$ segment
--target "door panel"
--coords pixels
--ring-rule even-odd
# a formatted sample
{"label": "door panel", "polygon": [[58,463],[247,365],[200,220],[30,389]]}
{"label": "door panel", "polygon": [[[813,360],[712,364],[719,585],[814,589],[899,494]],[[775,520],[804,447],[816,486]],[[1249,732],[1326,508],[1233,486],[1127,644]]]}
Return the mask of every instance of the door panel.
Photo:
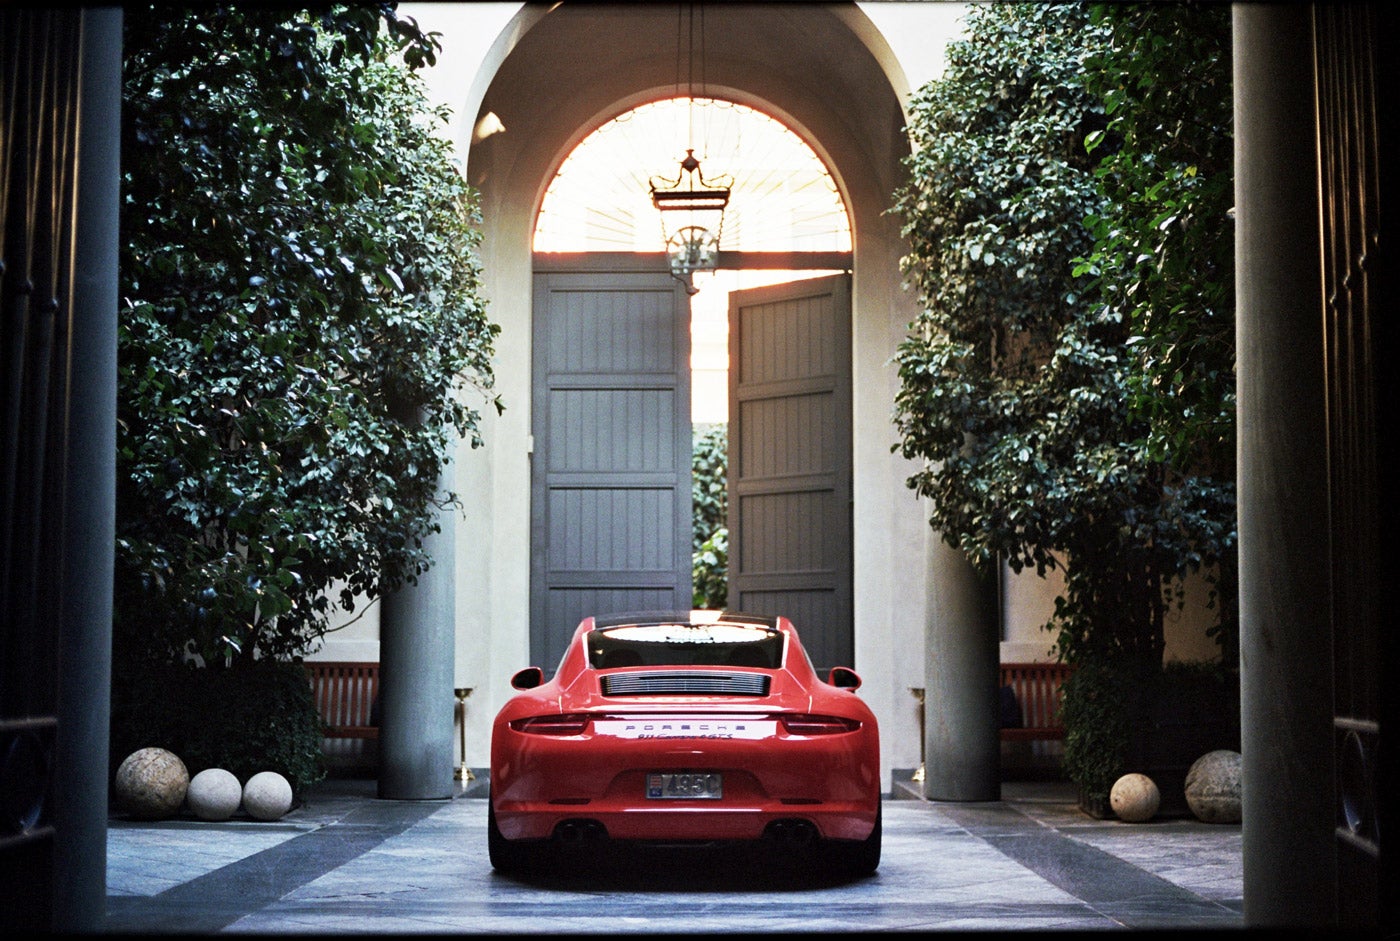
{"label": "door panel", "polygon": [[851,513],[851,400],[849,276],[840,275],[730,293],[729,462],[729,607],[746,612],[791,617],[819,669],[853,664]]}
{"label": "door panel", "polygon": [[1391,285],[1392,265],[1374,265],[1380,225],[1380,194],[1386,182],[1367,128],[1376,127],[1380,102],[1388,90],[1365,60],[1379,46],[1382,27],[1366,5],[1319,5],[1314,15],[1321,188],[1322,294],[1329,446],[1327,450],[1331,587],[1333,768],[1336,925],[1346,931],[1395,923],[1394,889],[1397,884],[1393,821],[1389,849],[1382,845],[1381,818],[1393,805],[1394,781],[1388,782],[1386,760],[1382,726],[1394,710],[1388,687],[1395,665],[1393,652],[1388,661],[1381,637],[1395,625],[1380,586],[1387,580],[1390,531],[1385,525],[1395,506],[1385,449],[1376,443],[1380,415],[1394,399],[1395,381],[1377,338],[1394,335]]}
{"label": "door panel", "polygon": [[535,285],[532,499],[531,660],[545,667],[558,663],[577,623],[585,616],[631,610],[688,609],[691,603],[689,318],[688,301],[679,283],[665,274],[591,272],[538,274]]}

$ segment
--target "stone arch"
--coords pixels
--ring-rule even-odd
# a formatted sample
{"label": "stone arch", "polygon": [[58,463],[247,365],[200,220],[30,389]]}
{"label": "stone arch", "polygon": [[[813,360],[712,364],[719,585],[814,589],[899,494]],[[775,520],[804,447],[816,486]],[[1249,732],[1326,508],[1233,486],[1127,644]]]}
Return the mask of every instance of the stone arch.
{"label": "stone arch", "polygon": [[[493,112],[507,129],[471,147],[467,174],[486,200],[488,228],[504,221],[494,211],[507,202],[514,217],[524,213],[532,220],[553,170],[585,135],[610,118],[644,102],[673,95],[675,88],[674,8],[666,4],[561,6],[542,16],[532,5],[522,9],[506,32],[514,40],[492,51],[502,56],[489,80],[482,79],[476,119]],[[770,114],[804,137],[830,169],[853,211],[853,225],[876,230],[901,174],[900,158],[908,153],[902,104],[890,77],[888,46],[868,47],[879,37],[853,3],[834,9],[807,7],[720,5],[707,11],[707,88],[716,95]],[[847,24],[852,18],[870,27],[859,35]]]}

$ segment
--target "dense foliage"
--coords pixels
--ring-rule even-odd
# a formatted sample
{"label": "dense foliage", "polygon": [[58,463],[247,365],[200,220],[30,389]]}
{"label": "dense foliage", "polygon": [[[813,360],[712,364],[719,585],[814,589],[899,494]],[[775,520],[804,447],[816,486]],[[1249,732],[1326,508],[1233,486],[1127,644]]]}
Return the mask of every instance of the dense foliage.
{"label": "dense foliage", "polygon": [[693,606],[698,609],[724,609],[728,600],[727,573],[728,520],[727,513],[727,424],[716,425],[695,428],[692,449],[692,509],[693,521],[692,548]]}
{"label": "dense foliage", "polygon": [[1003,558],[1014,568],[1055,569],[1066,546],[1084,539],[1072,530],[1079,525],[1116,526],[1113,502],[1131,493],[1137,474],[1124,450],[1124,329],[1121,321],[1086,299],[1091,280],[1073,273],[1075,261],[1093,248],[1084,218],[1108,211],[1083,140],[1106,123],[1099,100],[1085,87],[1084,64],[1108,39],[1079,6],[994,4],[971,7],[967,39],[949,45],[946,76],[920,90],[911,101],[909,180],[895,202],[911,247],[903,265],[924,306],[897,355],[901,384],[894,413],[904,456],[924,462],[909,484],[932,502],[934,527],[984,568]]}
{"label": "dense foliage", "polygon": [[142,747],[162,747],[180,757],[191,777],[208,768],[226,769],[243,783],[261,771],[275,771],[287,779],[297,800],[326,774],[322,752],[323,728],[303,666],[297,663],[265,659],[233,669],[198,669],[189,664],[162,663],[116,664],[113,680],[113,719],[110,756],[112,776],[126,757]]}
{"label": "dense foliage", "polygon": [[[1217,636],[1228,660],[1234,652],[1233,358],[1229,10],[1218,5],[1078,5],[990,4],[971,7],[966,38],[948,47],[948,71],[911,101],[909,181],[895,196],[911,248],[904,267],[925,308],[897,353],[901,384],[894,411],[902,455],[922,462],[909,485],[931,501],[933,526],[984,569],[1004,561],[1015,570],[1064,568],[1065,584],[1054,618],[1059,656],[1082,667],[1067,689],[1066,769],[1101,782],[1133,723],[1115,689],[1161,671],[1165,620],[1190,572],[1205,572],[1219,588]],[[1118,708],[1115,722],[1077,721]]]}
{"label": "dense foliage", "polygon": [[491,397],[493,326],[479,296],[475,200],[436,129],[446,115],[429,107],[412,68],[432,63],[437,43],[386,4],[298,9],[280,6],[126,7],[124,64],[116,655],[141,660],[170,661],[192,654],[208,665],[297,656],[327,628],[329,614],[412,580],[432,563],[422,546],[444,497],[437,488],[450,446],[462,436],[479,445],[479,412],[468,403]]}
{"label": "dense foliage", "polygon": [[1160,467],[1162,502],[1154,529],[1141,535],[1168,550],[1178,571],[1201,569],[1214,585],[1217,621],[1211,632],[1220,644],[1227,669],[1237,664],[1235,464],[1235,361],[1231,19],[1228,9],[1216,4],[1128,4],[1094,6],[1095,19],[1111,31],[1110,50],[1088,63],[1088,85],[1103,99],[1110,122],[1102,138],[1091,134],[1088,144],[1093,151],[1107,141],[1105,160],[1095,173],[1114,209],[1107,215],[1086,220],[1095,236],[1094,250],[1076,270],[1094,278],[1098,301],[1128,322],[1131,368],[1124,377],[1128,404],[1143,461]]}

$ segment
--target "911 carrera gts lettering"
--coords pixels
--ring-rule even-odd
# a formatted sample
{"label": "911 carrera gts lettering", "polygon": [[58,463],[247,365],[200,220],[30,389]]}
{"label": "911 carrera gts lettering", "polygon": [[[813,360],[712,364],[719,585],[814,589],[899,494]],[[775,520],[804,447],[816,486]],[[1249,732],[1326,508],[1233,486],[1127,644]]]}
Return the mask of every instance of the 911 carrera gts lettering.
{"label": "911 carrera gts lettering", "polygon": [[626,739],[661,738],[715,738],[756,740],[770,737],[776,734],[777,722],[762,720],[758,721],[720,722],[709,720],[666,721],[598,720],[594,722],[595,734],[613,736]]}

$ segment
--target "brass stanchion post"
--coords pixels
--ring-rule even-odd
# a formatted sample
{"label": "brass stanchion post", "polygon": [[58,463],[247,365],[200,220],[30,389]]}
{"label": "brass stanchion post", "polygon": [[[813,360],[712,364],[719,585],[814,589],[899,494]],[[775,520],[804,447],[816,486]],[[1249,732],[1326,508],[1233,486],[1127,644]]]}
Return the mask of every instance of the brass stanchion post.
{"label": "brass stanchion post", "polygon": [[925,688],[910,688],[910,692],[915,698],[918,704],[919,728],[919,741],[920,763],[911,780],[916,783],[923,783],[925,776],[925,752],[926,748],[925,733]]}
{"label": "brass stanchion post", "polygon": [[472,692],[472,688],[454,688],[460,727],[461,761],[454,774],[454,779],[466,782],[474,781],[474,775],[468,766],[466,754],[466,732],[465,728],[466,714],[466,700]]}

